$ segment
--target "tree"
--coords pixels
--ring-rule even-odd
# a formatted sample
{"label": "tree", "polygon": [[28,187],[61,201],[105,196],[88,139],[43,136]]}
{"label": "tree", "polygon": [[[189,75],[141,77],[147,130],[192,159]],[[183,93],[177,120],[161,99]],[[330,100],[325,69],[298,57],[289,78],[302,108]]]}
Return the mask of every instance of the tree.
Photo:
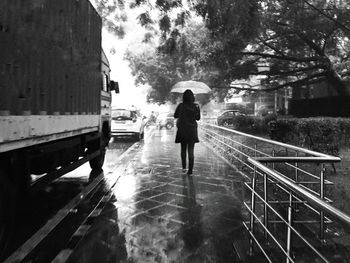
{"label": "tree", "polygon": [[[297,88],[319,83],[326,82],[341,95],[347,95],[345,81],[349,79],[350,67],[350,5],[347,1],[339,0],[196,0],[189,1],[175,0],[157,0],[153,2],[146,0],[137,0],[129,6],[135,7],[142,6],[144,11],[138,17],[141,24],[150,30],[145,36],[145,42],[154,40],[159,37],[157,57],[162,57],[162,62],[178,66],[181,70],[175,70],[175,76],[205,79],[210,86],[218,88],[234,87],[238,90],[261,91],[271,91],[287,87]],[[189,34],[188,23],[194,16],[194,12],[201,17],[207,31],[202,38],[199,34],[191,38]],[[239,86],[231,85],[238,80],[248,79],[252,76],[260,76],[263,80],[258,90],[256,86],[250,86],[247,82]],[[158,18],[151,15],[154,10],[158,10]],[[180,64],[186,62],[186,71]],[[191,45],[190,39],[197,45]],[[111,18],[111,14],[103,17]],[[186,51],[186,56],[180,53]]]}
{"label": "tree", "polygon": [[[255,62],[257,66],[250,74],[267,76],[264,81],[265,91],[270,91],[286,87],[300,87],[316,83],[327,82],[341,95],[347,95],[346,87],[344,82],[348,77],[350,72],[349,61],[349,35],[350,31],[348,27],[350,23],[349,12],[345,5],[337,4],[337,1],[309,1],[305,0],[289,1],[285,0],[281,1],[272,0],[264,1],[260,8],[260,29],[256,37],[242,53],[241,64]],[[259,70],[259,64],[265,66],[265,70]]]}
{"label": "tree", "polygon": [[[331,1],[325,0],[247,0],[197,0],[192,2],[191,8],[201,16],[211,34],[212,48],[210,54],[200,63],[203,68],[214,68],[220,77],[222,86],[227,88],[234,80],[247,78],[252,75],[266,76],[263,82],[265,92],[287,87],[298,87],[327,81],[341,96],[347,94],[344,82],[349,76],[350,17],[349,12],[350,4],[345,1],[335,0]],[[184,7],[179,1],[164,0],[156,2],[156,6],[162,10],[162,17],[160,21],[163,39],[171,39],[173,27],[166,18],[174,3],[175,8]],[[245,88],[237,87],[236,89],[257,90],[247,84]]]}
{"label": "tree", "polygon": [[114,34],[121,39],[125,36],[126,33],[124,27],[124,22],[126,22],[128,18],[127,14],[125,11],[125,6],[123,0],[94,0],[93,4],[94,4],[97,11],[102,19],[103,26],[110,32]]}
{"label": "tree", "polygon": [[[136,84],[148,84],[152,87],[147,99],[160,103],[164,103],[169,100],[174,102],[176,98],[170,91],[171,87],[177,82],[183,80],[195,80],[202,81],[206,83],[216,81],[217,83],[220,81],[212,68],[204,67],[201,65],[206,59],[212,48],[210,43],[208,43],[208,31],[203,24],[189,19],[187,26],[178,30],[173,30],[169,38],[163,39],[160,45],[156,45],[155,42],[149,41],[140,45],[138,48],[129,49],[125,57],[130,63],[132,73],[135,77]],[[213,93],[219,100],[223,100],[227,93],[227,89],[220,89]],[[209,102],[209,96],[199,96],[198,98],[202,104]]]}

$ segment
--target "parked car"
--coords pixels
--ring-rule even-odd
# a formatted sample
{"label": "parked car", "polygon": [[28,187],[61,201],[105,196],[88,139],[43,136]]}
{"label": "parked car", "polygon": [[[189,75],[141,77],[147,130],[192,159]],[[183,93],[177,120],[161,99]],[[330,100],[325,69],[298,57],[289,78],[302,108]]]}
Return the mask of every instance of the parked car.
{"label": "parked car", "polygon": [[217,117],[217,124],[220,126],[224,126],[233,125],[234,123],[234,117],[239,116],[246,115],[237,110],[227,110],[223,112]]}
{"label": "parked car", "polygon": [[160,113],[157,118],[157,125],[159,129],[162,129],[164,127],[167,129],[172,129],[174,126],[174,116],[173,118],[174,113]]}
{"label": "parked car", "polygon": [[123,109],[112,109],[112,115],[111,132],[112,136],[120,136],[129,135],[134,137],[138,140],[143,139],[144,137],[145,118],[141,115],[139,111],[135,110]]}

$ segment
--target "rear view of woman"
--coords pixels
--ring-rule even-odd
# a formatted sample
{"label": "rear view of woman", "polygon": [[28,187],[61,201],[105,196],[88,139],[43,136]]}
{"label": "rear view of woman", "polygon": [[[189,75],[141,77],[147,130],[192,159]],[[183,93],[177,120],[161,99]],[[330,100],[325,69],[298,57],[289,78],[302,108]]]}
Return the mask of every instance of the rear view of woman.
{"label": "rear view of woman", "polygon": [[177,118],[177,131],[175,141],[175,143],[181,143],[181,156],[182,166],[183,172],[186,172],[186,155],[188,151],[188,158],[189,162],[187,174],[192,174],[193,170],[194,160],[194,144],[199,142],[198,136],[197,125],[196,121],[200,119],[200,112],[199,105],[193,102],[195,101],[193,92],[188,89],[183,93],[183,102],[178,105],[176,109],[174,114],[174,118]]}

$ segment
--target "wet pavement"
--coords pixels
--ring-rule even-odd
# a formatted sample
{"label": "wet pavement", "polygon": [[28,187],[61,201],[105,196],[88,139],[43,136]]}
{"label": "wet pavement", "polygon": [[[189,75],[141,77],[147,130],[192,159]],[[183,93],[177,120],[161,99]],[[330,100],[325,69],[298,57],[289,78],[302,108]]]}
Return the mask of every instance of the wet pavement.
{"label": "wet pavement", "polygon": [[[14,219],[15,228],[11,235],[10,242],[6,251],[0,261],[9,256],[14,252],[25,242],[29,239],[49,221],[52,221],[68,203],[85,189],[93,180],[91,169],[88,163],[85,164],[71,172],[64,175],[43,188],[36,191],[29,192],[25,199],[21,200],[21,202],[18,206],[17,213]],[[105,173],[107,174],[113,170],[118,164],[118,160],[129,147],[133,145],[135,141],[128,138],[111,140],[108,149],[105,162],[106,166]],[[56,246],[59,242],[64,243],[66,239],[58,237],[53,239]],[[49,245],[45,250],[50,251],[52,250]],[[88,204],[90,200],[85,200],[83,203]],[[65,229],[63,231],[66,235],[69,231]],[[45,257],[41,262],[48,262]],[[67,225],[72,225],[71,221]],[[80,217],[85,216],[81,213]],[[38,262],[37,259],[32,262]],[[30,261],[25,259],[24,262]]]}
{"label": "wet pavement", "polygon": [[242,221],[244,190],[243,177],[236,169],[217,156],[202,143],[196,144],[195,149],[195,164],[194,171],[192,176],[182,173],[180,155],[180,146],[174,143],[174,130],[156,130],[154,134],[129,152],[124,162],[107,175],[106,178],[117,178],[111,187],[112,191],[104,196],[103,203],[79,229],[85,233],[79,242],[71,242],[75,245],[67,244],[67,249],[62,249],[55,262],[91,262],[238,262],[245,252],[246,237]]}

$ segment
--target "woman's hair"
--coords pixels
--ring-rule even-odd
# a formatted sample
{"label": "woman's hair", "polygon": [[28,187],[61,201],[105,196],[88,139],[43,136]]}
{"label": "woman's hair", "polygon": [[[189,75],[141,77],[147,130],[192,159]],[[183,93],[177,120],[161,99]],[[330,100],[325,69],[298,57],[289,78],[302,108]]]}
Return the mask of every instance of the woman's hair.
{"label": "woman's hair", "polygon": [[195,99],[193,92],[189,89],[187,89],[183,94],[183,103],[187,104],[191,104],[194,103]]}

